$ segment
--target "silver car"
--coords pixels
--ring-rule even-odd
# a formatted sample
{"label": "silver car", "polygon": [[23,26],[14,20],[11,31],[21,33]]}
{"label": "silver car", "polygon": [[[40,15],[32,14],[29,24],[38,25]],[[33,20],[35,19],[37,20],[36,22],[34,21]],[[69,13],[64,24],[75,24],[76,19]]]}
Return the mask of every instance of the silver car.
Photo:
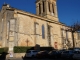
{"label": "silver car", "polygon": [[33,50],[29,50],[28,52],[27,50],[26,57],[35,57],[36,55],[39,51]]}

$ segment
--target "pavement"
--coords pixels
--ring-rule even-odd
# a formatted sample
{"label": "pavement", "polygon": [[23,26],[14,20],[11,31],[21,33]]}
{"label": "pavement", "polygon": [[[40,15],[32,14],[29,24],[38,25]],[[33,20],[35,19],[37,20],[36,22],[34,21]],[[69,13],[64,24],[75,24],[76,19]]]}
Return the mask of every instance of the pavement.
{"label": "pavement", "polygon": [[5,60],[24,60],[21,58],[8,58]]}
{"label": "pavement", "polygon": [[[49,59],[47,58],[43,59],[31,58],[21,59],[23,58],[8,58],[5,60],[73,60],[71,59]],[[0,58],[0,60],[1,60],[1,59]]]}
{"label": "pavement", "polygon": [[[45,58],[46,59],[42,59],[30,58],[25,59],[19,58],[8,58],[5,60],[53,60],[53,59],[49,59]],[[54,59],[55,60],[61,60],[59,59]]]}

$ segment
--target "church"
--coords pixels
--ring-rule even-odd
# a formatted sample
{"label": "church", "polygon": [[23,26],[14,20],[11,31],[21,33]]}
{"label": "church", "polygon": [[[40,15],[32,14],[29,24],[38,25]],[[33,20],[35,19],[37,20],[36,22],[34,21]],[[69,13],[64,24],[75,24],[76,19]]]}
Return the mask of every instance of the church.
{"label": "church", "polygon": [[[71,32],[67,31],[66,32],[66,28],[70,28],[64,24],[60,22],[59,21],[57,7],[56,0],[36,0],[36,14],[32,14],[28,12],[11,7],[9,4],[3,4],[2,8],[0,10],[0,47],[9,47],[9,51],[14,49],[12,48],[15,46],[35,46],[37,44],[43,47],[52,47],[56,49],[70,48],[73,47],[73,43],[72,36]],[[78,39],[78,35],[76,32],[75,34],[75,44],[76,46],[80,46],[79,42],[80,42],[79,38],[80,39],[79,37]]]}

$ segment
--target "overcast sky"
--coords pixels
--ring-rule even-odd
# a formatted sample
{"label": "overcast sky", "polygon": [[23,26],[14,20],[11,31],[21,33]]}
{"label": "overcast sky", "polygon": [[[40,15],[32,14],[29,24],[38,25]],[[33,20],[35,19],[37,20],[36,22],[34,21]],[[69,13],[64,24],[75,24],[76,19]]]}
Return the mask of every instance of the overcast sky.
{"label": "overcast sky", "polygon": [[[70,25],[74,23],[75,22],[80,21],[80,0],[57,0],[57,7],[58,13],[59,21],[66,24],[66,25]],[[37,0],[0,0],[0,10],[4,2],[11,5],[12,7],[22,10],[33,13],[34,14],[36,14],[36,8],[35,1]]]}

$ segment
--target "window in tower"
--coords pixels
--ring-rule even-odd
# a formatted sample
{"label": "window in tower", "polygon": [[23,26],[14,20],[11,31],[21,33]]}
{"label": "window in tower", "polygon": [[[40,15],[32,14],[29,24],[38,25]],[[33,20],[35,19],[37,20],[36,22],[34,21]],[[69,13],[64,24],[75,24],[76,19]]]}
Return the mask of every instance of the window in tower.
{"label": "window in tower", "polygon": [[50,2],[48,2],[49,12],[51,12],[50,9]]}
{"label": "window in tower", "polygon": [[52,4],[52,10],[54,14],[54,4]]}
{"label": "window in tower", "polygon": [[42,26],[42,37],[44,40],[45,36],[45,29],[43,24]]}
{"label": "window in tower", "polygon": [[45,12],[45,2],[43,0],[43,12]]}
{"label": "window in tower", "polygon": [[39,2],[39,14],[41,14],[41,4]]}

